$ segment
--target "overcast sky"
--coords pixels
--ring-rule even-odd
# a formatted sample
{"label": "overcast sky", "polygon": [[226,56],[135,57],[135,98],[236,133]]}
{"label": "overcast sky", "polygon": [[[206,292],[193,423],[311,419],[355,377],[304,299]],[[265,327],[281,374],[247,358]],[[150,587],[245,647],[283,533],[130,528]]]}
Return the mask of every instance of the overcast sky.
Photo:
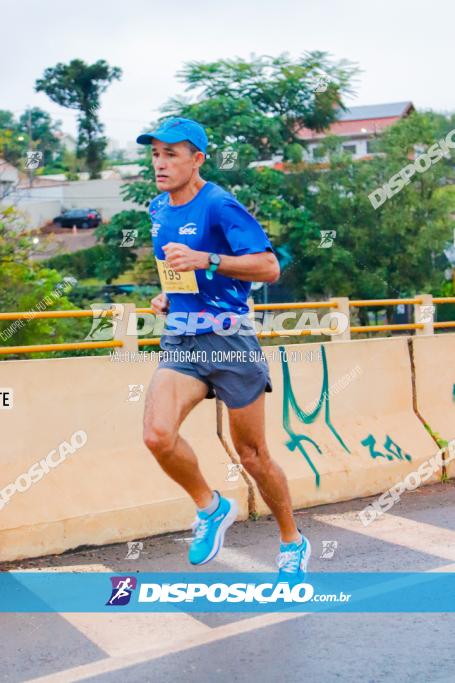
{"label": "overcast sky", "polygon": [[362,70],[355,99],[347,101],[351,105],[411,100],[417,108],[431,108],[438,111],[455,111],[455,91],[453,85],[455,3],[451,0],[384,0],[377,2],[362,0],[208,0],[176,0],[158,3],[151,0],[24,0],[2,0],[1,20],[0,107],[20,114],[27,105],[41,107],[63,122],[63,131],[75,133],[75,114],[51,102],[46,95],[34,93],[34,84],[46,67],[79,58],[91,63],[101,58],[123,70],[122,80],[114,82],[103,96],[100,114],[108,136],[123,144],[134,140],[168,98],[184,91],[175,75],[185,62],[237,57],[248,58],[252,53],[274,55],[287,51],[293,59],[308,50],[326,50],[336,59],[345,58],[357,63]]}

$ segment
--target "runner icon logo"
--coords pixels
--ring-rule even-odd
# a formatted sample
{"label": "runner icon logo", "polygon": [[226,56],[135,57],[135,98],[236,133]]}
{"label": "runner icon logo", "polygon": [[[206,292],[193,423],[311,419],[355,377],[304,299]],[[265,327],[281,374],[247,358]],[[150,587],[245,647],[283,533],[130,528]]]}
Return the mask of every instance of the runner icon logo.
{"label": "runner icon logo", "polygon": [[119,606],[128,604],[130,600],[132,591],[136,588],[137,581],[136,577],[126,576],[119,576],[115,577],[109,577],[112,585],[112,589],[110,598],[106,604],[107,605]]}

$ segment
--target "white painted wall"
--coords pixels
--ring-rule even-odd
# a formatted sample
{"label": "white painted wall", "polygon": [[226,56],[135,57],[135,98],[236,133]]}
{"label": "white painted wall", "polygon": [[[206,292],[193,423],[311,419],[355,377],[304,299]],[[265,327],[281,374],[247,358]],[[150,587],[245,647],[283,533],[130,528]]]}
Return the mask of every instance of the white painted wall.
{"label": "white painted wall", "polygon": [[124,210],[137,209],[143,208],[133,202],[123,200],[120,190],[125,181],[118,179],[98,179],[93,180],[68,182],[64,184],[47,187],[37,187],[27,188],[8,196],[6,203],[12,204],[25,213],[30,228],[40,227],[50,221],[64,210],[75,208],[90,208],[97,209],[101,214],[104,221],[110,220],[114,214]]}

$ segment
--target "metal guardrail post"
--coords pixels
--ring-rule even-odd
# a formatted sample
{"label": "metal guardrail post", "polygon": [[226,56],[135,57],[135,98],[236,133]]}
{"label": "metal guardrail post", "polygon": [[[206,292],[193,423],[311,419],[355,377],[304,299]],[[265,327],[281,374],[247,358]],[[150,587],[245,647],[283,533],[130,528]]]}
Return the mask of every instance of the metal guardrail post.
{"label": "metal guardrail post", "polygon": [[112,304],[113,311],[112,316],[114,327],[113,338],[123,342],[122,351],[138,352],[137,322],[136,307],[134,303],[127,303],[123,304]]}
{"label": "metal guardrail post", "polygon": [[432,295],[428,294],[420,294],[415,297],[421,299],[421,304],[414,304],[414,319],[415,323],[419,323],[424,325],[423,329],[415,329],[415,335],[434,335],[434,316],[436,308],[434,304]]}
{"label": "metal guardrail post", "polygon": [[[341,314],[346,317],[347,321],[347,325],[345,330],[340,334],[332,335],[329,339],[336,340],[351,340],[350,325],[350,314],[349,297],[333,297],[329,300],[332,304],[336,304],[336,306],[331,307],[330,312],[333,313],[337,313]],[[338,324],[340,325],[340,321]]]}
{"label": "metal guardrail post", "polygon": [[251,321],[253,324],[255,319],[254,316],[254,299],[251,295],[247,300],[247,304],[249,309],[248,317]]}

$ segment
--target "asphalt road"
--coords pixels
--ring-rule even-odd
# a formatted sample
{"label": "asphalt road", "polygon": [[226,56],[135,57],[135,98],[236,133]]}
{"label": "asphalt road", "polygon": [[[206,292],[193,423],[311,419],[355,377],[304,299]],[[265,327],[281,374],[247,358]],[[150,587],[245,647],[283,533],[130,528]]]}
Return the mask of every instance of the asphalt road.
{"label": "asphalt road", "polygon": [[[2,648],[0,681],[37,681],[51,683],[85,680],[100,683],[196,682],[325,683],[439,683],[455,681],[455,614],[252,614],[6,614],[0,615],[0,632]],[[354,514],[368,502],[359,500],[295,512],[299,522],[314,546],[309,571],[455,571],[455,480],[448,483],[429,486],[407,493],[389,513],[364,529]],[[140,571],[185,571],[189,532],[143,539],[143,548],[137,560],[126,559],[126,543],[0,566],[3,571],[25,569],[65,571],[111,571],[119,574]],[[203,570],[224,571],[273,571],[278,547],[277,527],[271,517],[256,521],[238,522],[229,530],[221,555]],[[332,559],[326,558],[328,540],[337,544]]]}

